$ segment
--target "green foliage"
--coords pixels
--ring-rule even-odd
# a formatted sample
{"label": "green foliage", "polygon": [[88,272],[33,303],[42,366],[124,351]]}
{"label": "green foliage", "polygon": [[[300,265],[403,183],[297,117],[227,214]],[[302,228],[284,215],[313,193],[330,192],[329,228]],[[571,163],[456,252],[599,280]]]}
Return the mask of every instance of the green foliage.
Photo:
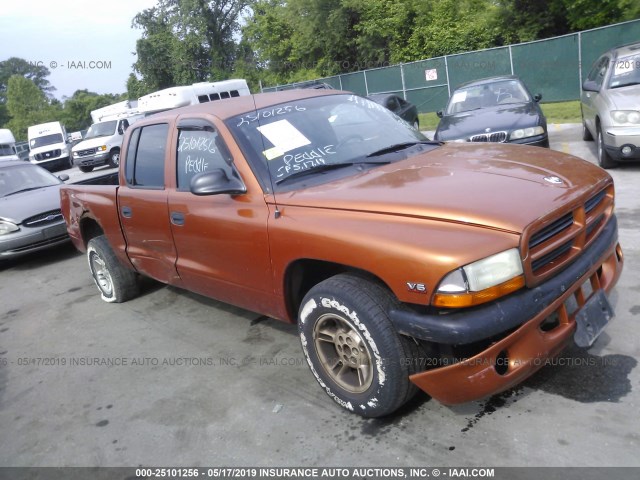
{"label": "green foliage", "polygon": [[27,138],[27,129],[29,126],[50,121],[54,121],[60,118],[62,110],[60,103],[50,104],[44,92],[31,80],[19,75],[12,75],[7,82],[6,101],[8,113],[11,118],[7,125],[17,139],[22,140]]}
{"label": "green foliage", "polygon": [[12,57],[4,61],[0,61],[0,102],[5,104],[9,78],[14,75],[18,75],[30,80],[42,91],[49,95],[55,89],[46,78],[50,73],[48,69],[44,66],[30,63],[23,59],[15,57]]}
{"label": "green foliage", "polygon": [[237,53],[237,47],[234,37],[239,28],[239,17],[250,2],[249,0],[158,0],[157,6],[145,10],[134,17],[133,26],[143,30],[143,37],[137,41],[136,50],[138,58],[133,69],[142,76],[142,80],[129,78],[127,86],[129,94],[145,93],[178,85],[184,85],[207,80],[220,80],[228,77],[233,68]]}

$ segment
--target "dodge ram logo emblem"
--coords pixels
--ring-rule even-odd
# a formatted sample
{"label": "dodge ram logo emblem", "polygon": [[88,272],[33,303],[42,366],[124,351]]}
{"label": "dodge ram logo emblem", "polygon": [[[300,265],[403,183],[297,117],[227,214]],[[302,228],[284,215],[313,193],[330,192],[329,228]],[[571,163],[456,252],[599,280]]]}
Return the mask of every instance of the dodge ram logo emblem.
{"label": "dodge ram logo emblem", "polygon": [[549,183],[557,185],[562,184],[563,184],[563,182],[559,177],[555,176],[551,176],[547,177],[544,177],[544,180]]}

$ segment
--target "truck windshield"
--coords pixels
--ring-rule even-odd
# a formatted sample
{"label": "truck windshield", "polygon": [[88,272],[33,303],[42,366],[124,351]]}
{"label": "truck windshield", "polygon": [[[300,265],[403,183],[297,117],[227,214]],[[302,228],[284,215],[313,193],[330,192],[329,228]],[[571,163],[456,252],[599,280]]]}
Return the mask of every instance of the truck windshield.
{"label": "truck windshield", "polygon": [[32,149],[44,146],[60,143],[64,143],[63,136],[59,133],[55,133],[57,134],[52,134],[34,138],[30,140],[30,148]]}
{"label": "truck windshield", "polygon": [[117,123],[115,119],[114,121],[110,121],[93,124],[89,129],[84,139],[87,139],[114,135]]}
{"label": "truck windshield", "polygon": [[[409,145],[422,145],[423,149],[436,147],[423,145],[427,138],[403,120],[381,105],[356,95],[346,94],[317,97],[295,100],[233,117],[226,122],[243,150],[255,173],[262,178],[261,184],[269,191],[272,186],[277,191],[299,187],[299,182],[320,182],[334,178],[338,175],[349,175],[365,168],[371,168],[407,157],[410,153]],[[384,157],[374,162],[368,157],[372,154],[380,155],[384,151]],[[389,148],[398,145],[407,146],[402,148]]]}

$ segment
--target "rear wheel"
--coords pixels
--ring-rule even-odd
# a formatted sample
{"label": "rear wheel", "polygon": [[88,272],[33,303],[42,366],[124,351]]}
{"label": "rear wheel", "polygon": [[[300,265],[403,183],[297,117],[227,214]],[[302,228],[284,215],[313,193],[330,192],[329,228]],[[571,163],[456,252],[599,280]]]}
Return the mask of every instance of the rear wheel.
{"label": "rear wheel", "polygon": [[387,314],[394,301],[390,293],[383,287],[366,279],[350,274],[339,274],[320,283],[310,290],[302,302],[299,319],[299,330],[303,351],[311,370],[321,387],[341,406],[364,417],[379,417],[393,413],[411,398],[418,390],[407,378],[413,373],[414,358],[416,347],[414,340],[398,335]]}
{"label": "rear wheel", "polygon": [[111,303],[121,303],[137,296],[139,292],[139,287],[136,275],[134,271],[125,267],[118,259],[109,245],[104,234],[89,240],[87,247],[87,257],[91,273],[95,283],[99,290],[104,301]]}
{"label": "rear wheel", "polygon": [[79,166],[80,171],[86,173],[93,171],[94,167],[92,166]]}
{"label": "rear wheel", "polygon": [[615,168],[617,164],[610,156],[607,152],[604,143],[602,131],[600,127],[598,127],[597,134],[597,144],[598,162],[601,167],[606,169]]}

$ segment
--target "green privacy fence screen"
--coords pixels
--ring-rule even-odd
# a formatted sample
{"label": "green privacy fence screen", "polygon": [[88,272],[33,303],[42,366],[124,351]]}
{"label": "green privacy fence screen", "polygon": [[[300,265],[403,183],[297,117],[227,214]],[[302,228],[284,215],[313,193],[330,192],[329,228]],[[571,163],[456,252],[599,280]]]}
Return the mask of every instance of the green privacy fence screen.
{"label": "green privacy fence screen", "polygon": [[[613,47],[640,40],[640,20],[632,21],[549,39],[435,58],[319,79],[337,89],[352,91],[364,96],[375,93],[396,93],[416,105],[421,113],[437,111],[444,108],[452,90],[461,83],[491,76],[516,74],[527,84],[532,93],[542,93],[544,103],[579,99],[581,82],[598,56]],[[296,88],[296,83],[261,88],[265,92]]]}

